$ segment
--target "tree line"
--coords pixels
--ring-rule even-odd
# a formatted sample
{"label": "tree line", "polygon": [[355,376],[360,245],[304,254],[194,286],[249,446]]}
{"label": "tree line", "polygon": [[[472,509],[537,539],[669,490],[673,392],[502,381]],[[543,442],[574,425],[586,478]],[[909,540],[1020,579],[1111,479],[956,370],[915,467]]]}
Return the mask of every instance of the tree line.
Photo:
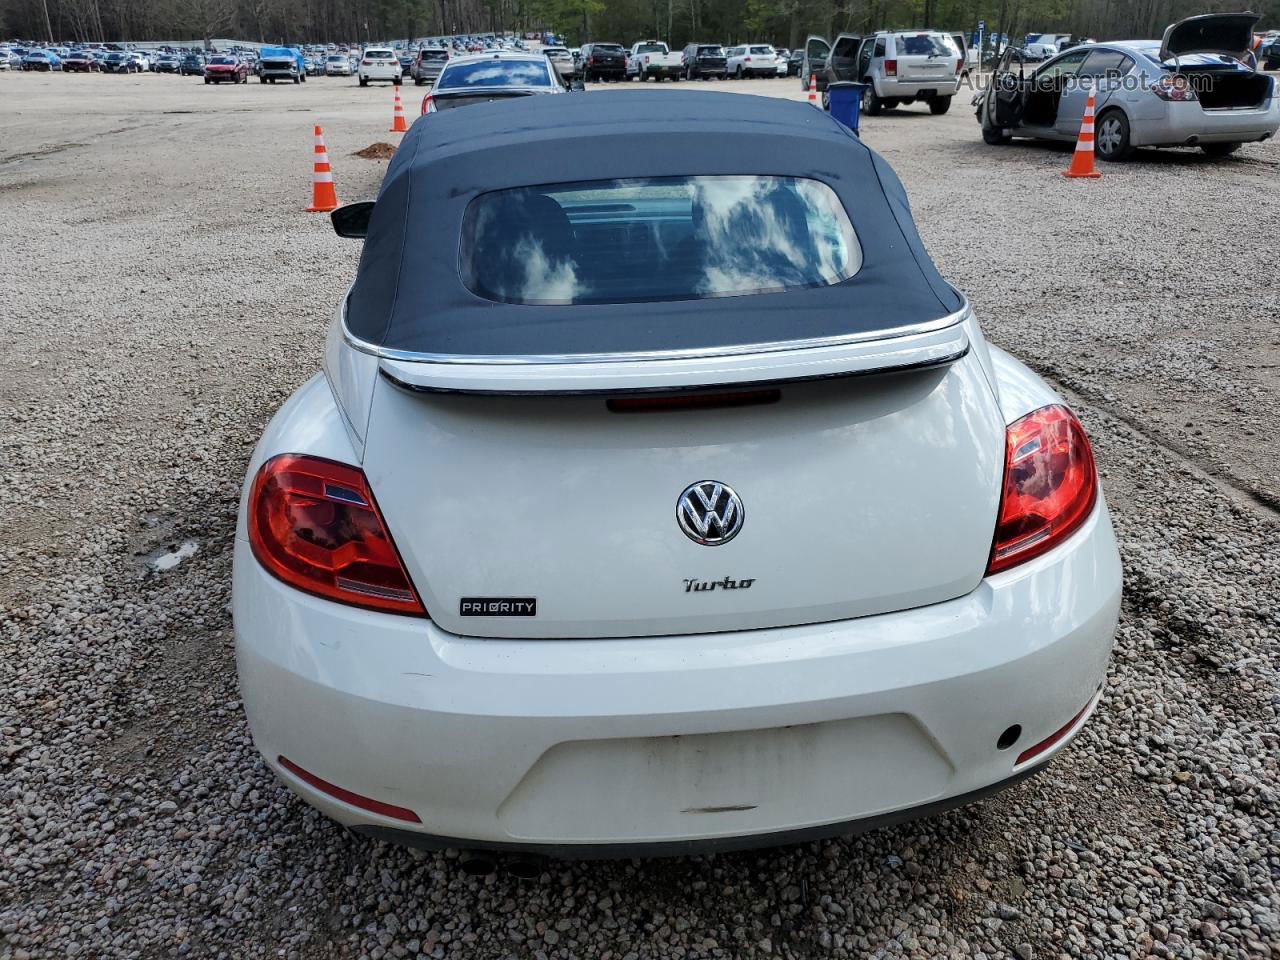
{"label": "tree line", "polygon": [[[508,30],[523,32],[547,29],[564,34],[570,44],[605,40],[628,44],[637,39],[658,38],[677,46],[693,41],[732,43],[758,41],[794,48],[812,34],[829,37],[840,32],[864,33],[878,29],[933,27],[971,32],[983,20],[988,30],[1018,39],[1028,31],[1068,32],[1097,39],[1158,38],[1166,25],[1183,17],[1205,12],[1239,10],[1245,0],[0,0],[0,36],[37,40],[96,41],[196,40],[221,37],[267,42],[352,42]],[[1251,8],[1263,15],[1261,26],[1280,27],[1280,0],[1257,0]]]}

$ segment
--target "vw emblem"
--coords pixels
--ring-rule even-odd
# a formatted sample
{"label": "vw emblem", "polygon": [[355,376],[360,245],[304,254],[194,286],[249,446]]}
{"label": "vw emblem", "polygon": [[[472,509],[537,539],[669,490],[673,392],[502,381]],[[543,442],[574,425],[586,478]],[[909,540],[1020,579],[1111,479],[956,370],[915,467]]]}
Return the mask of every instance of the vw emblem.
{"label": "vw emblem", "polygon": [[732,488],[718,481],[699,481],[686,488],[678,499],[676,512],[679,528],[695,543],[710,546],[721,545],[733,539],[741,530],[745,515],[742,501]]}

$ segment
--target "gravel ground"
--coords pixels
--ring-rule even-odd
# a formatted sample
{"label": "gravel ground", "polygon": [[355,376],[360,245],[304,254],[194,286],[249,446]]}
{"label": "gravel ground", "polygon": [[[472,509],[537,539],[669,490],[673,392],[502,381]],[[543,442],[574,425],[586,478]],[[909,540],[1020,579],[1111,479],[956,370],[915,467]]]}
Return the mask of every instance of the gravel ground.
{"label": "gravel ground", "polygon": [[[180,78],[0,75],[0,288],[6,327],[0,383],[0,960],[39,957],[663,957],[1280,957],[1280,677],[1280,517],[1278,276],[1268,217],[1280,201],[1277,147],[1252,146],[1224,162],[1191,151],[1147,152],[1094,183],[1063,180],[1068,151],[1039,145],[986,148],[967,108],[936,119],[917,107],[866,121],[865,136],[903,175],[928,244],[946,276],[970,294],[990,334],[1064,388],[1094,438],[1126,565],[1126,599],[1106,696],[1079,740],[1044,776],[968,809],[855,838],[744,854],[660,861],[549,865],[537,881],[469,877],[455,855],[419,854],[351,836],[302,805],[275,782],[253,751],[237,697],[228,602],[234,514],[245,459],[269,414],[318,367],[326,318],[352,272],[359,246],[334,237],[324,218],[308,216],[311,123],[324,124],[340,197],[371,197],[386,163],[351,156],[390,135],[391,92],[333,78],[296,86],[216,88]],[[795,79],[712,86],[801,98]]]}

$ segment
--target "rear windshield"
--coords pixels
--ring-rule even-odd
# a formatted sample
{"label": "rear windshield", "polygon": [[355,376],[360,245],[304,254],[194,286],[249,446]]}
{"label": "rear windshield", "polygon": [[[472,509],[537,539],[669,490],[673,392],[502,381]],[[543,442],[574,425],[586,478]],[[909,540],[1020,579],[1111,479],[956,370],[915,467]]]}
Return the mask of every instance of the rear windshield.
{"label": "rear windshield", "polygon": [[697,56],[708,56],[715,57],[724,55],[723,48],[716,46],[702,46],[697,49]]}
{"label": "rear windshield", "polygon": [[470,203],[464,216],[460,249],[462,278],[472,292],[493,301],[527,304],[595,304],[698,299],[777,292],[836,284],[854,275],[861,264],[861,249],[843,206],[830,188],[816,180],[769,176],[710,176],[597,181],[512,189],[483,194]]}
{"label": "rear windshield", "polygon": [[954,56],[959,54],[950,37],[935,35],[917,35],[913,36],[901,36],[896,39],[899,55],[917,55]]}
{"label": "rear windshield", "polygon": [[389,51],[366,51],[363,58],[372,60],[379,59],[393,59],[393,54]]}
{"label": "rear windshield", "polygon": [[636,49],[637,54],[654,53],[665,53],[666,51],[665,47],[660,44],[639,44]]}
{"label": "rear windshield", "polygon": [[550,78],[545,65],[536,61],[511,60],[507,61],[494,60],[452,65],[443,72],[436,89],[503,87],[550,87]]}
{"label": "rear windshield", "polygon": [[626,52],[621,45],[615,44],[595,44],[592,48],[593,52],[622,53]]}
{"label": "rear windshield", "polygon": [[443,62],[449,59],[448,51],[440,50],[438,51],[423,51],[420,56],[422,61],[429,62]]}
{"label": "rear windshield", "polygon": [[752,46],[749,51],[753,54],[768,54],[774,52],[772,48],[767,46]]}

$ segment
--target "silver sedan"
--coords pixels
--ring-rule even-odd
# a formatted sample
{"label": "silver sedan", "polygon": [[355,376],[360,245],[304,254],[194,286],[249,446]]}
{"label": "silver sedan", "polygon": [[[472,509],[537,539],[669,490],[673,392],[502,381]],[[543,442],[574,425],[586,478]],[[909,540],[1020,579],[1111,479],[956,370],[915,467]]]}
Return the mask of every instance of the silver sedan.
{"label": "silver sedan", "polygon": [[998,145],[1016,137],[1070,141],[1078,137],[1088,94],[1095,93],[1095,149],[1102,160],[1126,160],[1137,147],[1198,146],[1210,155],[1227,155],[1244,143],[1270,139],[1280,128],[1280,91],[1275,80],[1243,62],[1257,18],[1254,14],[1216,14],[1190,18],[1168,27],[1162,41],[1132,41],[1082,45],[1069,49],[1028,74],[1010,53],[995,71],[991,85],[974,99],[985,142]]}

